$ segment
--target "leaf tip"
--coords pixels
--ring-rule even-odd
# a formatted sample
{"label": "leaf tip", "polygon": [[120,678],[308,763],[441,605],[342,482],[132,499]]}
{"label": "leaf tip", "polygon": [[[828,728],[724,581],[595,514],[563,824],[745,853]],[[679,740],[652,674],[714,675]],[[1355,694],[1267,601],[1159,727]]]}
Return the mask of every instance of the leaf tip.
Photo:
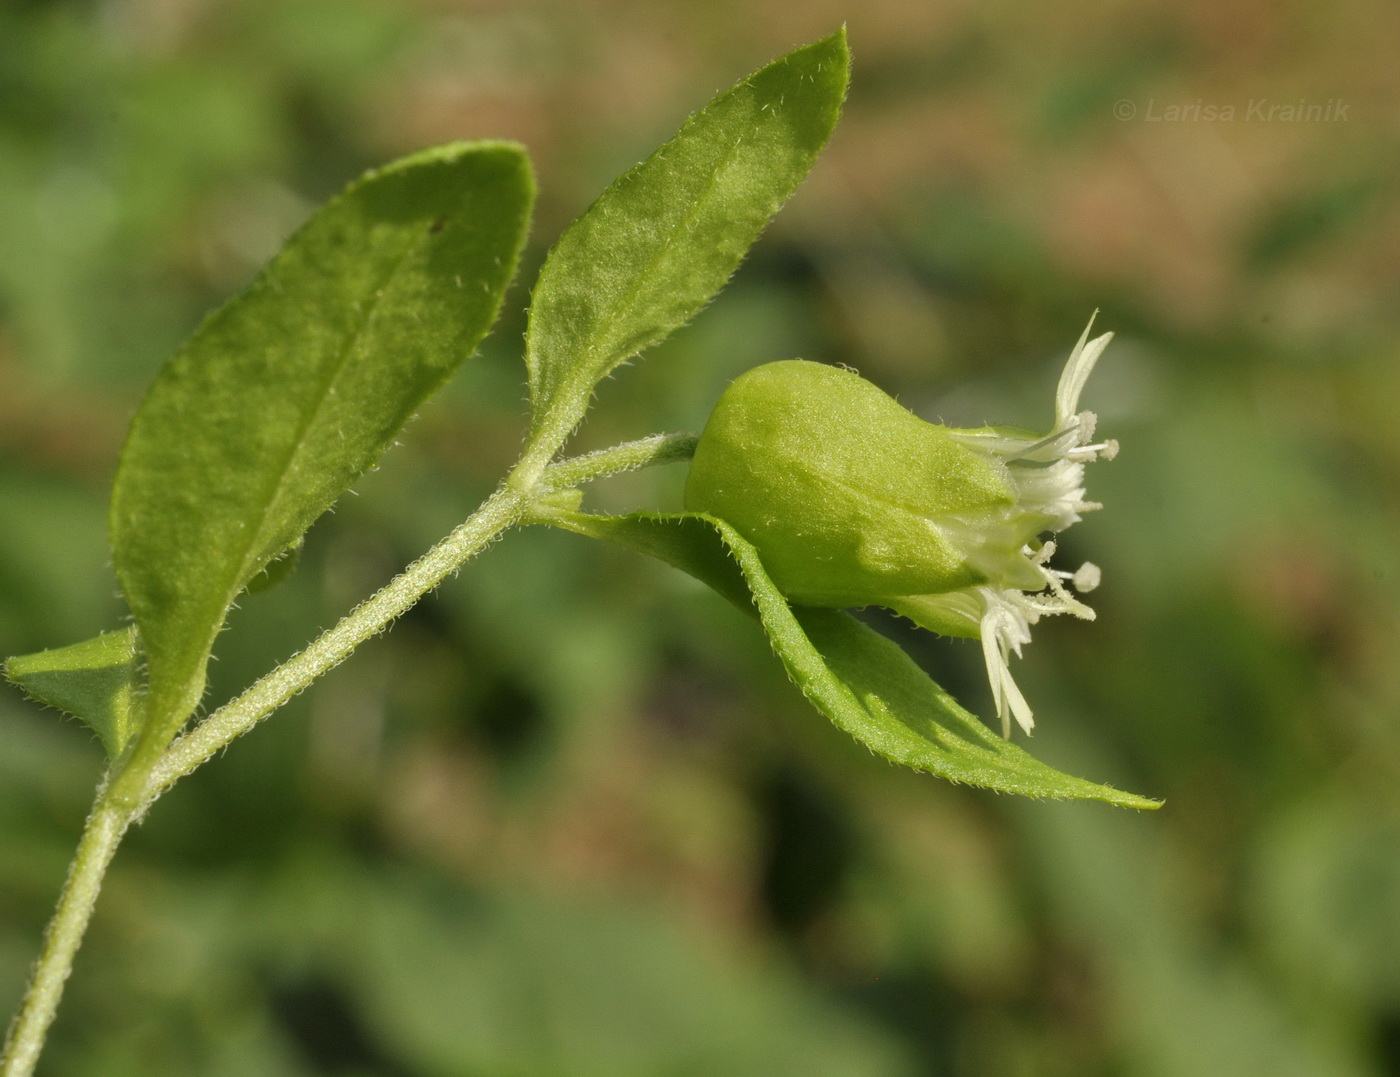
{"label": "leaf tip", "polygon": [[1116,806],[1138,810],[1155,811],[1165,807],[1165,800],[1151,798],[1115,790],[1116,797],[1109,802]]}
{"label": "leaf tip", "polygon": [[458,165],[467,166],[472,162],[493,166],[519,184],[528,202],[533,202],[536,188],[531,160],[526,146],[513,140],[495,139],[456,140],[429,147],[407,155],[366,173],[352,183],[350,189],[359,188],[370,182],[392,174],[431,166],[450,167]]}
{"label": "leaf tip", "polygon": [[843,22],[833,33],[789,55],[811,54],[822,63],[833,60],[844,84],[848,84],[852,57],[847,29],[847,24]]}

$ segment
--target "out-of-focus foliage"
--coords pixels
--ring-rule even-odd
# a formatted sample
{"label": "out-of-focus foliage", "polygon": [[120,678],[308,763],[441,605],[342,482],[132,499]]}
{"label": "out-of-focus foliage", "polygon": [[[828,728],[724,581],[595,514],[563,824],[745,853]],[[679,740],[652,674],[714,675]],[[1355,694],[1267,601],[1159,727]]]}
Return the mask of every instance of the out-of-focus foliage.
{"label": "out-of-focus foliage", "polygon": [[[1066,556],[1103,565],[1097,624],[1045,624],[1017,675],[1037,703],[1036,755],[1063,768],[1168,799],[1153,818],[1096,805],[1025,803],[941,784],[876,762],[802,702],[750,622],[676,573],[564,533],[516,534],[278,717],[163,799],[117,858],[45,1061],[51,1074],[837,1073],[971,1075],[1400,1074],[1400,664],[1396,663],[1400,465],[1400,212],[1395,195],[1396,12],[1386,5],[1118,4],[1035,9],[868,0],[858,6],[702,5],[21,0],[0,8],[0,650],[13,655],[82,640],[119,622],[102,517],[123,428],[144,385],[205,310],[245,282],[309,209],[367,166],[448,138],[515,137],[535,154],[542,196],[532,264],[565,223],[720,85],[848,19],[856,70],[846,116],[813,175],[719,300],[642,365],[606,381],[578,447],[700,424],[725,383],[750,365],[793,356],[850,363],[928,419],[1044,425],[1039,406],[1090,309],[1119,334],[1086,399],[1124,452],[1093,471],[1090,495],[1110,506],[1068,534]],[[516,454],[523,428],[522,287],[502,328],[357,492],[310,532],[298,569],[277,589],[243,599],[211,675],[225,697],[304,642],[467,514]],[[95,733],[10,693],[0,698],[0,1010],[17,998],[102,763]],[[988,713],[977,648],[882,623],[973,710]],[[679,469],[611,480],[586,502],[598,511],[678,507]],[[1248,118],[1248,106],[1338,101],[1345,118],[1293,122]],[[1194,104],[1235,107],[1234,121],[1190,119]]]}

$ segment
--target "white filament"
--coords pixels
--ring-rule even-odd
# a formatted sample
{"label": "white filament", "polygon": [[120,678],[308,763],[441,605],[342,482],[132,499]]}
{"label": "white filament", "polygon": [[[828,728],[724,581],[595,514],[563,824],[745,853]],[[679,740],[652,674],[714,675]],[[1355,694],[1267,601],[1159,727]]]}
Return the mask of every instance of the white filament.
{"label": "white filament", "polygon": [[[1080,396],[1098,360],[1112,337],[1111,333],[1089,340],[1093,317],[1070,355],[1056,390],[1054,428],[1042,438],[1023,437],[992,430],[955,432],[964,445],[989,453],[1006,465],[1007,476],[1016,494],[1016,512],[1044,518],[1044,531],[1059,532],[1081,519],[1082,514],[1102,507],[1086,499],[1083,465],[1100,457],[1111,459],[1118,453],[1117,441],[1092,442],[1098,418],[1091,411],[1078,411]],[[1037,590],[1000,586],[979,586],[966,593],[980,610],[980,632],[987,673],[1004,736],[1009,736],[1012,718],[1028,735],[1034,727],[1034,714],[1010,673],[1009,662],[1031,638],[1030,628],[1043,616],[1064,613],[1093,620],[1094,612],[1065,588],[1066,580],[1080,593],[1090,592],[1100,583],[1101,571],[1089,562],[1073,573],[1048,568],[1056,544],[1047,541],[1037,547],[1025,545],[1020,553],[1045,583]]]}

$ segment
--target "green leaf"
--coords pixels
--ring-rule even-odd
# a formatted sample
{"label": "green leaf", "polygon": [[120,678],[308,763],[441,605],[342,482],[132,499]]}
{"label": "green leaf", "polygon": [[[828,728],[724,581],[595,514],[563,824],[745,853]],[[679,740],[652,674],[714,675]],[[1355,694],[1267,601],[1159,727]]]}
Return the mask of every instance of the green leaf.
{"label": "green leaf", "polygon": [[245,586],[245,592],[251,595],[263,593],[276,587],[289,577],[299,562],[304,540],[300,535],[292,544],[276,555],[250,577]]}
{"label": "green leaf", "polygon": [[514,143],[455,143],[419,153],[364,176],[310,219],[248,290],[211,316],[162,370],[133,421],[116,477],[109,519],[115,566],[141,635],[149,669],[147,736],[165,743],[199,702],[209,654],[232,600],[269,561],[292,544],[383,452],[416,409],[474,349],[494,321],[525,236],[534,191],[527,158]]}
{"label": "green leaf", "polygon": [[615,181],[557,242],[541,270],[531,306],[526,353],[532,408],[532,448],[546,460],[554,454],[582,418],[595,385],[618,365],[660,341],[696,314],[721,289],[768,221],[806,175],[838,119],[849,76],[849,54],[844,30],[771,63],[694,114],[659,151]]}
{"label": "green leaf", "polygon": [[557,515],[559,525],[593,537],[609,540],[661,559],[698,578],[745,611],[758,616],[778,656],[810,702],[840,728],[888,760],[956,782],[1028,796],[1101,800],[1128,808],[1159,808],[1160,802],[1066,775],[1041,763],[1013,743],[996,735],[929,678],[896,644],[841,610],[791,606],[770,580],[754,547],[722,520],[696,513],[668,515],[642,513],[614,518],[570,513]]}
{"label": "green leaf", "polygon": [[138,718],[136,699],[137,654],[135,629],[130,627],[62,648],[11,658],[4,665],[5,676],[36,701],[59,708],[84,722],[99,734],[109,759],[116,759],[134,732]]}

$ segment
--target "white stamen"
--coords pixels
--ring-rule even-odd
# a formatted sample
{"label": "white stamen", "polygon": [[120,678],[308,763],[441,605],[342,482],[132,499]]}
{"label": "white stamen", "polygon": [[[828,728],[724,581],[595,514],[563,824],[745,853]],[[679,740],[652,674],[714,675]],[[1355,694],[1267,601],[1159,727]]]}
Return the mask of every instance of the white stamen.
{"label": "white stamen", "polygon": [[1090,562],[1085,562],[1070,578],[1075,590],[1080,593],[1087,593],[1096,589],[1101,583],[1102,573],[1098,566]]}
{"label": "white stamen", "polygon": [[[1057,533],[1079,520],[1082,514],[1101,508],[1099,503],[1085,500],[1084,465],[1099,458],[1111,459],[1118,453],[1118,443],[1112,439],[1091,444],[1098,418],[1091,412],[1078,410],[1080,397],[1089,376],[1113,334],[1089,340],[1092,317],[1068,360],[1056,391],[1054,429],[1044,437],[1025,437],[990,429],[953,432],[961,443],[1002,461],[1015,495],[1014,519]],[[1066,582],[1078,593],[1089,593],[1100,584],[1101,571],[1088,561],[1073,573],[1048,567],[1057,545],[1049,540],[1019,550],[1029,573],[1002,571],[988,574],[1002,581],[940,596],[923,596],[926,602],[937,603],[946,610],[977,621],[987,673],[1004,736],[1009,736],[1012,718],[1029,735],[1034,725],[1033,713],[1010,673],[1009,662],[1031,638],[1030,628],[1040,617],[1068,613],[1085,620],[1094,620],[1095,612],[1067,589]],[[1037,590],[1028,590],[1037,576],[1044,582]]]}
{"label": "white stamen", "polygon": [[1021,552],[1042,575],[1046,583],[1047,591],[1031,592],[987,586],[970,589],[982,610],[979,626],[986,669],[1004,736],[1009,736],[1011,718],[1029,735],[1034,725],[1033,713],[1010,672],[1009,661],[1012,654],[1020,658],[1022,646],[1031,640],[1030,628],[1040,617],[1068,613],[1085,620],[1095,620],[1095,613],[1066,590],[1062,580],[1069,579],[1078,591],[1092,591],[1099,584],[1100,570],[1091,563],[1086,563],[1073,574],[1046,566],[1055,549],[1054,542],[1048,541],[1036,550],[1027,547]]}

